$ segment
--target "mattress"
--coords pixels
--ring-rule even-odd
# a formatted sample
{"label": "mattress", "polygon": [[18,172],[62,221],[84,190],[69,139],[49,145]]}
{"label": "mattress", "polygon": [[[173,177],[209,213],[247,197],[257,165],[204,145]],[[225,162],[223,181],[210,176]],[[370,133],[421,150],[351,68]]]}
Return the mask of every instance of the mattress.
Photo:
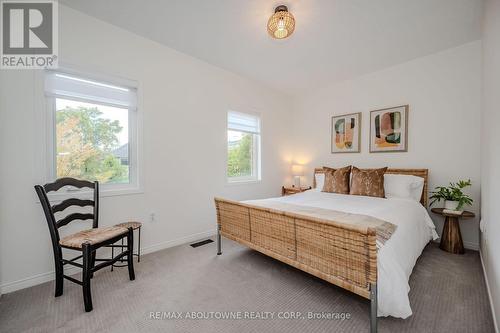
{"label": "mattress", "polygon": [[[393,198],[388,199],[320,192],[316,189],[288,196],[266,199],[266,201],[275,201],[292,204],[327,209],[355,214],[361,214],[371,216],[397,225],[397,229],[386,243],[378,250],[377,261],[378,316],[391,316],[401,318],[408,318],[412,313],[408,295],[410,288],[408,281],[417,260],[427,243],[431,240],[438,238],[434,224],[427,211],[420,203],[413,200]],[[244,203],[258,205],[263,200],[249,200]]]}

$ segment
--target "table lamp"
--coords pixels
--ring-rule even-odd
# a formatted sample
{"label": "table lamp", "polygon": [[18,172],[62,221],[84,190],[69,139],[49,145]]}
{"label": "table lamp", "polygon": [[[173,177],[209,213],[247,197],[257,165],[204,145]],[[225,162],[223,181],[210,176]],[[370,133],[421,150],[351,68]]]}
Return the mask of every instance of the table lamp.
{"label": "table lamp", "polygon": [[292,167],[292,174],[294,177],[294,187],[300,188],[300,177],[303,176],[303,165],[295,164],[293,164]]}

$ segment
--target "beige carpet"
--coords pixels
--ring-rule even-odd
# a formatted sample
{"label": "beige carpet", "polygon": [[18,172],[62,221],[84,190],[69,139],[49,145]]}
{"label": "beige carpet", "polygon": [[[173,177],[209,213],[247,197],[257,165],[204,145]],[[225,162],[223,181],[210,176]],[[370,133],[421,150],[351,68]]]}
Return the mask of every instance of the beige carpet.
{"label": "beige carpet", "polygon": [[[126,268],[98,272],[93,280],[92,288],[94,312],[84,313],[81,287],[65,280],[64,296],[53,298],[53,282],[48,283],[5,295],[0,298],[0,332],[228,332],[368,332],[369,304],[366,300],[281,263],[224,239],[223,256],[216,256],[215,242],[195,249],[185,245],[144,256],[136,268],[136,281],[129,281]],[[405,320],[390,318],[379,318],[379,332],[493,332],[493,323],[478,253],[471,251],[462,256],[449,254],[439,250],[435,244],[430,244],[418,261],[410,280],[410,300],[414,315]],[[196,316],[242,315],[266,311],[274,314],[275,319],[264,319],[265,313],[259,319],[235,320],[213,319],[186,319],[185,311],[218,312],[213,314],[200,312]],[[302,319],[308,312],[325,313],[350,313],[350,319]],[[277,315],[286,316],[298,311],[299,319],[277,319]],[[151,312],[165,312],[162,319],[151,319]],[[169,312],[179,312],[183,319],[166,318]]]}

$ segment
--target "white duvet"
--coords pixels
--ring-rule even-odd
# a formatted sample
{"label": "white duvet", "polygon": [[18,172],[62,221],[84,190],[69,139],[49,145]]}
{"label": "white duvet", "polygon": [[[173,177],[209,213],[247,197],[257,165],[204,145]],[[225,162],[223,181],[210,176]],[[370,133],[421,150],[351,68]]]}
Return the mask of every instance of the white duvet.
{"label": "white duvet", "polygon": [[[378,316],[390,316],[402,318],[408,318],[412,313],[408,296],[410,288],[408,283],[409,277],[418,258],[429,241],[438,238],[434,225],[425,208],[419,203],[414,200],[393,198],[389,199],[329,193],[322,192],[315,190],[305,192],[283,197],[266,199],[288,203],[329,209],[351,213],[368,215],[397,225],[396,231],[378,252],[377,260],[378,268]],[[244,201],[249,204],[253,201]]]}

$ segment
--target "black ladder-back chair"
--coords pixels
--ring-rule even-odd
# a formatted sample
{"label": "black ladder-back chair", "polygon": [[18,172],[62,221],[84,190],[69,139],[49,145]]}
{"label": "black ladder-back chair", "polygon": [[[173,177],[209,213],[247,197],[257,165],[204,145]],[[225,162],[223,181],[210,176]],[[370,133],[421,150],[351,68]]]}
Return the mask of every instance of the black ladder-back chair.
{"label": "black ladder-back chair", "polygon": [[[36,185],[35,189],[43,208],[50,232],[54,254],[55,270],[55,297],[61,296],[63,292],[63,284],[64,278],[83,287],[83,292],[85,311],[92,311],[91,287],[90,283],[93,273],[118,261],[127,255],[128,270],[130,280],[135,280],[135,275],[133,265],[133,228],[111,227],[98,228],[99,200],[99,182],[92,182],[69,178],[60,178],[54,182],[43,185]],[[51,206],[47,196],[47,192],[56,191],[65,186],[72,186],[78,188],[88,188],[93,189],[93,200],[86,200],[75,198],[66,199],[58,204]],[[92,229],[85,230],[65,237],[61,239],[59,235],[58,229],[75,220],[93,220]],[[96,259],[96,250],[102,247],[126,247],[125,251],[110,259]],[[93,213],[72,213],[57,221],[54,214],[62,211],[71,206],[78,206],[82,207],[93,206]],[[63,269],[67,263],[82,269],[82,282],[65,274]],[[62,255],[62,248],[80,251],[81,255],[71,259],[64,259]],[[114,245],[114,243],[127,237],[127,245]],[[83,263],[74,262],[81,258]],[[102,262],[96,265],[95,261]]]}

